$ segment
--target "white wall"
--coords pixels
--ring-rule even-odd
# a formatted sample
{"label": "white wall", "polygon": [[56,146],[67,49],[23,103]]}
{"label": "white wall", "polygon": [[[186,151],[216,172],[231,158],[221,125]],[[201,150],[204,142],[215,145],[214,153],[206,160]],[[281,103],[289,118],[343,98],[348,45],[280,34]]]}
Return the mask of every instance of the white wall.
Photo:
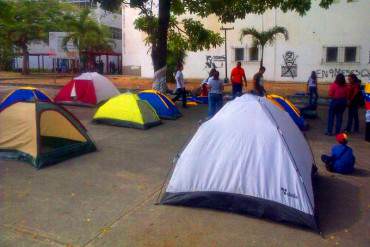
{"label": "white wall", "polygon": [[[97,8],[93,9],[93,14],[97,21],[102,24],[109,27],[113,27],[115,28],[122,29],[122,15],[113,13],[106,11],[101,8]],[[119,53],[123,52],[122,51],[122,40],[113,39],[114,44],[113,51]]]}
{"label": "white wall", "polygon": [[[282,38],[278,38],[274,45],[265,48],[264,64],[266,68],[265,79],[279,81],[300,81],[305,82],[312,70],[317,71],[321,81],[332,81],[339,70],[343,70],[347,73],[353,70],[359,71],[362,79],[367,80],[370,75],[370,0],[360,0],[349,3],[345,0],[341,0],[326,10],[321,8],[317,5],[317,1],[313,1],[311,10],[303,17],[293,12],[284,13],[279,10],[271,10],[262,15],[249,15],[244,19],[223,26],[233,26],[234,30],[228,31],[228,75],[231,67],[235,66],[234,47],[251,47],[251,38],[247,37],[240,41],[240,30],[245,27],[254,27],[259,30],[271,28],[276,25],[286,27],[290,37],[287,42]],[[125,24],[123,31],[125,33],[123,57],[123,64],[142,66],[142,76],[151,78],[154,69],[146,67],[151,66],[150,54],[146,54],[148,48],[143,45],[144,34],[135,30],[132,24],[138,14],[135,10],[125,8],[124,20]],[[205,65],[207,55],[218,56],[224,55],[224,45],[220,47],[206,51],[188,53],[184,70],[185,77],[192,78],[202,78],[206,76],[208,69]],[[332,63],[328,64],[323,62],[324,46],[360,46],[360,63]],[[288,51],[292,51],[296,57],[297,77],[282,77],[281,72],[284,62],[283,55]],[[207,27],[219,32],[222,25],[213,15],[202,21]],[[243,65],[247,73],[247,78],[251,78],[258,69],[260,63],[243,61]],[[224,64],[219,63],[221,76],[224,76]]]}
{"label": "white wall", "polygon": [[154,75],[152,62],[150,54],[150,47],[145,45],[144,38],[145,40],[145,34],[135,29],[133,24],[136,18],[139,14],[139,11],[135,9],[123,6],[122,9],[123,20],[122,25],[123,38],[122,59],[123,66],[132,67],[133,69],[140,66],[141,72],[141,76],[146,77],[151,77]]}

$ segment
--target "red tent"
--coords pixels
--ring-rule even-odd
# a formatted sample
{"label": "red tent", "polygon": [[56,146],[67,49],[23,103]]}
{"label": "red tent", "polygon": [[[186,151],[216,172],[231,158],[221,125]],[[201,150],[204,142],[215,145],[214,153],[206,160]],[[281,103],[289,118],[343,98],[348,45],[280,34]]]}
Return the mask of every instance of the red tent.
{"label": "red tent", "polygon": [[95,105],[114,96],[119,94],[119,92],[115,86],[107,78],[95,72],[93,73],[85,73],[80,76],[75,78],[65,85],[59,92],[55,98],[55,102],[60,103],[72,104],[85,105]]}

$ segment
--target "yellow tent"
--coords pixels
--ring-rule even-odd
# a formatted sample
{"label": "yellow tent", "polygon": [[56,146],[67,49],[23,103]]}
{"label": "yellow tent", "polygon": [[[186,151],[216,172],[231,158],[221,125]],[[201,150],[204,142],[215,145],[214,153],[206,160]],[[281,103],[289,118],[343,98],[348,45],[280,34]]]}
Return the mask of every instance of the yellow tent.
{"label": "yellow tent", "polygon": [[48,102],[40,102],[17,102],[0,111],[0,159],[13,159],[25,161],[30,163],[38,169],[46,165],[53,164],[84,153],[95,151],[96,147],[88,135],[86,130],[82,124],[70,113],[63,108]]}
{"label": "yellow tent", "polygon": [[153,126],[159,125],[161,122],[156,112],[148,102],[140,99],[136,94],[130,93],[125,93],[118,96],[113,97],[100,107],[98,109],[93,118],[93,122],[98,123],[103,123],[117,126],[126,127],[131,127],[135,128],[146,129]]}

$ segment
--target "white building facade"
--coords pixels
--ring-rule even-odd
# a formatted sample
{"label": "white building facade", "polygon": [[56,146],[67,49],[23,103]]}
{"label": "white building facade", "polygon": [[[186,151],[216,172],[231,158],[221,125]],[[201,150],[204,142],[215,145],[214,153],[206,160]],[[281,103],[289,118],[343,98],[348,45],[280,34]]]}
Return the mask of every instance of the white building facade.
{"label": "white building facade", "polygon": [[[217,17],[211,16],[202,20],[206,27],[224,35],[221,26],[235,28],[227,32],[227,55],[228,77],[232,68],[239,60],[247,73],[247,78],[251,78],[258,70],[261,50],[252,47],[252,38],[247,36],[240,40],[241,29],[248,27],[253,27],[260,31],[269,29],[275,26],[283,26],[289,31],[289,38],[286,42],[283,37],[278,37],[274,44],[266,47],[264,51],[265,80],[273,81],[306,82],[311,72],[316,71],[320,82],[332,82],[337,74],[341,72],[345,74],[355,73],[363,80],[368,81],[370,74],[370,0],[338,0],[327,9],[319,8],[317,1],[312,1],[312,9],[303,16],[293,12],[284,13],[280,10],[270,10],[262,15],[247,15],[245,19],[226,24],[219,23]],[[138,11],[124,6],[122,23],[123,37],[123,67],[134,70],[144,77],[153,77],[153,72],[149,48],[144,43],[145,34],[134,29],[133,22],[138,15]],[[213,63],[220,72],[221,76],[225,77],[225,46],[221,46],[207,51],[189,52],[185,61],[184,76],[188,78],[205,78]]]}

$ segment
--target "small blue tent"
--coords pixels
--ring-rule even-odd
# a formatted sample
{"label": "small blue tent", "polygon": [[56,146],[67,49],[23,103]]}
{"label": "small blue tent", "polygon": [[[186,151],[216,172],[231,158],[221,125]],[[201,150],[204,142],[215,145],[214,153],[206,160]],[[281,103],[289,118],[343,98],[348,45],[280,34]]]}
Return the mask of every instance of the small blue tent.
{"label": "small blue tent", "polygon": [[10,105],[16,102],[21,102],[28,101],[32,102],[36,101],[47,102],[52,102],[52,101],[46,94],[39,90],[35,88],[31,87],[25,87],[14,90],[9,94],[8,94],[0,104],[0,111],[4,109]]}
{"label": "small blue tent", "polygon": [[143,91],[138,94],[141,100],[146,100],[155,110],[158,116],[162,119],[171,119],[173,120],[178,118],[182,116],[182,115],[175,105],[172,100],[160,92],[155,90],[146,90],[144,91]]}
{"label": "small blue tent", "polygon": [[187,100],[190,101],[196,102],[200,104],[208,104],[208,96],[194,96],[190,97],[187,97]]}

